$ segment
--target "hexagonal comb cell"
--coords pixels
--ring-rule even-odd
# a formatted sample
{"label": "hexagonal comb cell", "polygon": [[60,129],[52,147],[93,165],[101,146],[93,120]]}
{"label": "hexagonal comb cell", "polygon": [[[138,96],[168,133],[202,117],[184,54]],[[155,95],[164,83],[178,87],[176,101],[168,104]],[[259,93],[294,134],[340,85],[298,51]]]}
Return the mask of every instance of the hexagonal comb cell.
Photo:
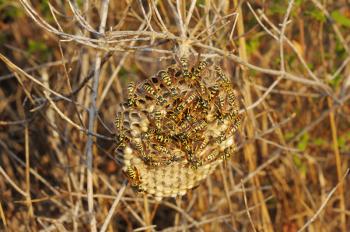
{"label": "hexagonal comb cell", "polygon": [[140,83],[131,82],[128,86],[127,100],[121,106],[115,121],[117,132],[116,143],[116,156],[123,166],[123,170],[131,185],[137,192],[144,192],[159,199],[164,197],[182,195],[188,190],[196,186],[215,170],[216,166],[229,157],[234,151],[236,145],[234,140],[236,131],[240,123],[239,104],[230,80],[219,66],[210,65],[208,61],[199,59],[193,64],[186,58],[181,58],[173,65]]}

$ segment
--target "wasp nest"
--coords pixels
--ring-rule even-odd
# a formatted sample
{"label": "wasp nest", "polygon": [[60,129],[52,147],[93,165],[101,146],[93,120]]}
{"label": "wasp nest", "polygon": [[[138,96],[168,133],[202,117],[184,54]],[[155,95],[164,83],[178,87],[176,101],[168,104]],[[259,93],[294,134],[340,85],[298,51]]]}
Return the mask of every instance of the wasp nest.
{"label": "wasp nest", "polygon": [[128,86],[128,99],[120,106],[115,123],[117,131],[117,146],[116,150],[117,158],[122,163],[124,172],[133,188],[137,191],[152,195],[159,199],[163,197],[182,195],[195,186],[213,172],[217,165],[226,159],[233,153],[235,146],[234,136],[240,121],[240,117],[238,113],[239,105],[230,81],[219,66],[209,65],[207,61],[198,59],[193,65],[187,58],[181,58],[176,64],[166,69],[138,84],[131,82]]}

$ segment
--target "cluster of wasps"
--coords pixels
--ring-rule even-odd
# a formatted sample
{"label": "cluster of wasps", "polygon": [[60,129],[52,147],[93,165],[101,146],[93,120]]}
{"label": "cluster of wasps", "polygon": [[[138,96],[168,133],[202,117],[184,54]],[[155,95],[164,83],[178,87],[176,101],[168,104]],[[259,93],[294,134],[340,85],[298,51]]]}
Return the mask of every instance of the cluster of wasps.
{"label": "cluster of wasps", "polygon": [[241,121],[239,113],[239,104],[230,80],[219,66],[214,65],[198,56],[197,61],[193,62],[184,57],[175,59],[176,63],[140,83],[130,82],[127,88],[127,100],[121,104],[115,122],[116,132],[116,154],[124,165],[123,170],[132,187],[140,192],[148,192],[143,186],[141,169],[147,169],[147,173],[160,168],[170,168],[175,163],[180,163],[185,168],[196,170],[203,166],[219,160],[226,160],[234,151],[233,137]]}

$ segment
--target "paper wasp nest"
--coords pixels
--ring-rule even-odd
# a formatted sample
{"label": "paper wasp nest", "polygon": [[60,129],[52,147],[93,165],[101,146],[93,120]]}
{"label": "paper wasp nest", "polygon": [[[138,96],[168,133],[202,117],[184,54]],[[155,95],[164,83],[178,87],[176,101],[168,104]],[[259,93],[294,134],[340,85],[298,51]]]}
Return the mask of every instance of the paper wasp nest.
{"label": "paper wasp nest", "polygon": [[142,82],[137,84],[133,82],[128,84],[128,99],[120,106],[115,123],[117,131],[117,146],[116,150],[117,160],[122,163],[124,172],[133,188],[139,192],[144,192],[159,199],[163,197],[182,195],[188,190],[196,186],[215,170],[216,166],[226,159],[234,152],[235,146],[234,136],[241,119],[238,114],[239,106],[230,80],[219,66],[210,65],[204,60],[197,60],[191,64],[187,58],[182,58],[173,65]]}

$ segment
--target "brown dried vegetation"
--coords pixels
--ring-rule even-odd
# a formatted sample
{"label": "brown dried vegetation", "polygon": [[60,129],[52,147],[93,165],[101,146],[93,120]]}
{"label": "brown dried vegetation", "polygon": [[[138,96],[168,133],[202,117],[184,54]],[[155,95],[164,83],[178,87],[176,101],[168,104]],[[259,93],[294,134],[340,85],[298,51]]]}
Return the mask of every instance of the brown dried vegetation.
{"label": "brown dried vegetation", "polygon": [[[178,0],[156,1],[107,1],[71,1],[1,0],[0,6],[0,231],[129,231],[134,229],[152,231],[285,231],[350,231],[350,198],[348,169],[350,154],[350,29],[349,8],[345,0],[277,1],[190,1]],[[197,187],[181,197],[164,199],[158,202],[129,188],[122,167],[117,164],[114,151],[116,147],[114,121],[120,103],[135,104],[133,90],[152,93],[148,86],[140,89],[138,85],[167,67],[184,54],[200,55],[203,60],[213,60],[231,80],[241,107],[238,115],[244,115],[237,142],[237,151]],[[154,129],[161,128],[164,123],[161,112],[156,111],[152,113]],[[180,102],[175,102],[175,118],[180,121],[186,118]],[[131,166],[124,171],[134,181],[143,175]],[[167,136],[153,132],[149,134],[164,145]],[[179,159],[201,168],[185,152]],[[199,98],[193,102],[190,90],[181,99],[190,102],[193,109]],[[163,84],[171,93],[178,90],[165,77]],[[153,148],[165,154],[173,147],[158,145]],[[191,135],[203,131],[204,122],[196,122],[198,127]],[[142,155],[142,144],[134,144],[134,148]],[[173,158],[165,156],[165,167]],[[183,77],[191,74],[182,69]],[[200,92],[204,85],[195,86]],[[185,123],[175,127],[186,128]],[[153,99],[161,104],[162,98]],[[190,65],[197,64],[194,57]],[[178,142],[180,149],[186,146]],[[203,160],[212,159],[209,154]],[[203,144],[212,142],[202,139]]]}

